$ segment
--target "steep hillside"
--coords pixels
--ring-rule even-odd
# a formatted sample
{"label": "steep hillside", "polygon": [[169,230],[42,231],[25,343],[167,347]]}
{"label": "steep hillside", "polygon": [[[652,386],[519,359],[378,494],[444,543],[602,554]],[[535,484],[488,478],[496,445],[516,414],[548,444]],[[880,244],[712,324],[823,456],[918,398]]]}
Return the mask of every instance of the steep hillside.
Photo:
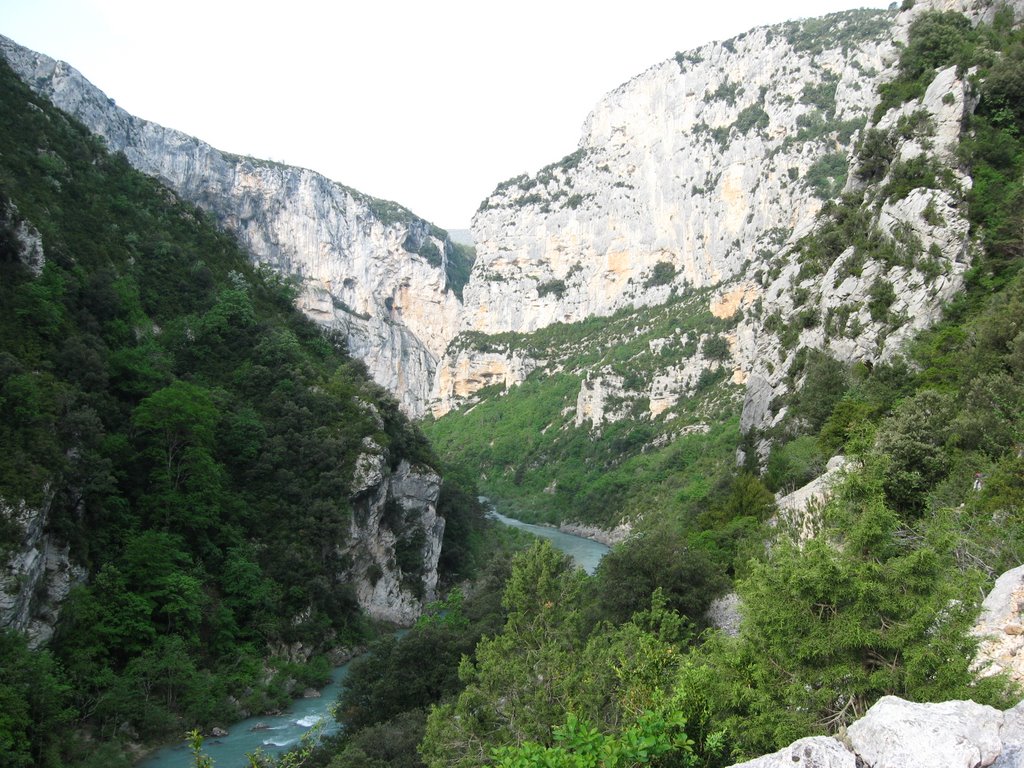
{"label": "steep hillside", "polygon": [[[482,457],[488,490],[538,510],[546,505],[539,489],[551,494],[550,517],[614,521],[639,514],[651,499],[650,474],[595,503],[572,491],[564,503],[554,491],[563,477],[573,489],[577,462],[603,456],[589,468],[611,483],[619,468],[655,461],[675,437],[704,429],[707,414],[734,397],[744,441],[740,457],[764,469],[770,449],[821,425],[821,415],[799,391],[855,363],[870,368],[894,359],[917,332],[936,323],[944,306],[961,292],[978,243],[970,207],[973,182],[961,143],[978,99],[977,87],[944,40],[970,21],[960,14],[936,15],[929,3],[916,3],[901,12],[854,11],[761,29],[687,53],[654,67],[608,95],[590,115],[579,150],[535,174],[503,182],[482,204],[473,224],[478,257],[466,289],[460,334],[450,343],[435,378],[432,434],[455,455]],[[502,428],[492,429],[490,442],[459,454],[461,444],[478,445],[484,420],[505,423],[530,409],[531,398],[553,405],[533,423],[530,440],[507,441]],[[707,355],[705,336],[687,336],[710,310],[725,341]],[[579,337],[615,357],[567,359],[565,351]],[[723,369],[731,389],[695,392],[695,381],[706,383]],[[608,395],[613,419],[629,414],[629,422],[599,429]],[[996,19],[993,7],[966,5],[973,20]],[[652,497],[664,503],[691,498],[666,488]],[[537,448],[550,441],[579,445],[569,452]],[[588,438],[578,433],[597,405],[598,413]],[[594,316],[621,318],[620,322],[595,323]],[[819,410],[827,412],[833,395],[827,392]],[[820,469],[826,456],[803,462]],[[627,351],[647,343],[647,356]]]}
{"label": "steep hillside", "polygon": [[[295,288],[271,270],[253,266],[233,238],[217,230],[206,214],[110,153],[88,130],[33,93],[0,61],[0,470],[0,696],[5,714],[0,743],[5,765],[58,765],[74,743],[66,727],[73,723],[101,740],[165,738],[194,723],[222,722],[243,713],[279,709],[294,691],[324,681],[332,657],[366,637],[367,617],[409,624],[435,593],[446,514],[460,516],[450,494],[442,496],[436,456],[390,395],[368,379],[363,366],[346,355],[342,342],[294,310]],[[457,552],[473,529],[472,511],[458,522]],[[28,654],[21,636],[48,651]]]}
{"label": "steep hillside", "polygon": [[103,140],[110,151],[123,154],[133,167],[160,180],[184,199],[213,214],[219,225],[234,234],[256,264],[268,266],[299,285],[298,305],[311,319],[342,334],[352,355],[365,362],[373,379],[396,395],[407,414],[422,415],[438,358],[455,331],[462,287],[472,258],[472,249],[452,243],[446,233],[394,203],[372,198],[305,169],[223,153],[195,138],[128,114],[68,65],[21,47],[0,35],[0,51],[17,73],[36,91],[79,120]]}
{"label": "steep hillside", "polygon": [[726,309],[721,296],[708,289],[674,297],[660,306],[623,309],[608,317],[594,317],[576,324],[554,324],[533,333],[463,334],[449,348],[449,358],[469,364],[511,360],[523,374],[521,381],[509,381],[500,375],[473,395],[476,403],[437,421],[428,420],[423,427],[438,450],[457,463],[480,469],[480,488],[505,511],[554,524],[567,519],[613,528],[623,516],[633,519],[671,499],[682,501],[703,500],[712,489],[708,479],[719,475],[735,461],[743,378],[729,358],[737,340],[738,307]]}

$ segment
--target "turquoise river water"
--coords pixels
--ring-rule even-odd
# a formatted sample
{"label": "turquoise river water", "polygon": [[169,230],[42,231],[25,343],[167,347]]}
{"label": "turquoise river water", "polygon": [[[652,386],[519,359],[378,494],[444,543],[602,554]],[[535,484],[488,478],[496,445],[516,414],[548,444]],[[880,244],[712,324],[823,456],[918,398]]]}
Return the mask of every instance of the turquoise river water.
{"label": "turquoise river water", "polygon": [[[204,752],[214,760],[216,768],[246,768],[249,764],[246,755],[260,749],[269,754],[277,754],[295,745],[309,729],[324,720],[324,735],[336,732],[339,726],[328,711],[336,701],[349,671],[346,663],[333,671],[331,683],[321,690],[321,698],[294,700],[288,711],[278,716],[260,716],[237,722],[227,727],[228,735],[220,738],[208,737],[204,743]],[[605,545],[549,527],[529,524],[501,515],[492,509],[489,515],[505,524],[551,540],[554,546],[572,557],[587,573],[592,574],[608,549]],[[191,754],[183,742],[159,749],[138,764],[138,768],[191,768]]]}

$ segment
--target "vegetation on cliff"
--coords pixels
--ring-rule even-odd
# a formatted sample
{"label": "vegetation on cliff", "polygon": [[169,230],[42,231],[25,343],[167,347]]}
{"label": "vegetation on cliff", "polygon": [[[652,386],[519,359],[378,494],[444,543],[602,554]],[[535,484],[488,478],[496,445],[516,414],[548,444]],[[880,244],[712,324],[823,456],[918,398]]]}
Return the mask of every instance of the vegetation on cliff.
{"label": "vegetation on cliff", "polygon": [[[0,439],[0,497],[12,508],[20,501],[48,508],[47,531],[90,576],[67,597],[50,650],[34,654],[6,634],[0,647],[0,748],[9,766],[116,765],[117,757],[73,736],[88,733],[96,740],[149,740],[181,735],[186,724],[208,726],[239,714],[279,709],[294,691],[326,680],[328,649],[359,642],[368,634],[340,553],[347,541],[353,508],[350,483],[365,438],[386,449],[392,468],[401,461],[440,466],[425,439],[398,411],[393,399],[369,381],[361,365],[293,308],[294,288],[277,275],[253,269],[237,245],[196,210],[104,149],[101,142],[23,85],[5,64],[0,64]],[[444,565],[453,573],[468,573],[481,524],[474,495],[452,482],[440,504],[452,522]],[[21,520],[3,515],[3,550],[14,551],[21,541]],[[22,241],[37,229],[46,262],[27,265]],[[418,566],[414,552],[402,561],[408,571]]]}
{"label": "vegetation on cliff", "polygon": [[[706,500],[713,491],[706,478],[719,476],[733,461],[742,388],[730,384],[728,333],[740,318],[718,319],[708,311],[709,292],[674,298],[660,307],[622,310],[607,318],[594,317],[576,324],[554,324],[531,334],[462,334],[453,341],[450,350],[468,347],[480,352],[513,350],[539,362],[537,367],[521,385],[504,390],[499,385],[479,391],[456,412],[422,426],[437,450],[455,464],[471,465],[480,472],[480,487],[501,509],[528,520],[555,523],[568,519],[612,527],[626,513],[636,514],[674,498],[683,503]],[[648,394],[656,377],[677,369],[681,378],[690,380],[690,395],[653,406]],[[707,361],[705,372],[699,373],[702,359]]]}
{"label": "vegetation on cliff", "polygon": [[[886,693],[918,700],[966,698],[1003,705],[1011,692],[1003,678],[974,679],[969,632],[981,593],[994,575],[1024,559],[1024,100],[1024,36],[1001,11],[993,24],[972,28],[954,14],[925,14],[912,26],[897,80],[881,92],[895,104],[916,96],[937,66],[974,67],[979,100],[960,158],[975,180],[966,200],[978,246],[962,297],[897,359],[867,367],[808,351],[799,356],[786,415],[769,435],[738,435],[736,387],[725,385],[728,325],[703,311],[707,297],[674,297],[669,303],[519,337],[463,337],[460,343],[522,348],[542,364],[522,385],[425,427],[462,475],[445,501],[454,526],[447,567],[461,577],[473,573],[483,529],[473,511],[472,476],[524,512],[608,523],[630,513],[636,529],[589,578],[546,544],[489,563],[465,598],[454,591],[403,638],[384,640],[354,668],[338,714],[347,729],[306,761],[331,768],[406,766],[726,765],[813,733],[838,732]],[[1,236],[4,442],[17,447],[0,464],[3,493],[28,498],[49,481],[55,498],[51,528],[80,551],[94,578],[71,598],[51,650],[35,654],[9,635],[0,646],[0,745],[21,765],[116,765],[109,753],[90,747],[77,755],[67,725],[86,726],[103,739],[127,732],[156,736],[189,720],[207,723],[229,695],[250,697],[254,708],[281,700],[290,680],[315,680],[317,664],[261,666],[267,643],[325,645],[359,635],[359,617],[325,569],[326,552],[344,532],[348,479],[364,435],[388,446],[393,460],[435,461],[428,445],[323,337],[291,311],[288,287],[247,267],[231,243],[117,159],[5,74],[0,163],[8,226]],[[816,517],[814,539],[774,517],[774,491],[801,485],[838,452],[850,467]],[[694,381],[693,393],[656,414],[649,400],[625,394],[648,390],[660,358],[681,367],[699,354],[713,372]],[[49,260],[38,277],[19,260],[13,228],[20,217],[40,228]],[[740,594],[743,618],[734,638],[708,627],[711,601],[732,587]],[[825,210],[840,234],[858,222],[851,209],[867,200],[847,197]],[[589,385],[608,387],[589,419],[567,417]],[[826,236],[802,243],[808,267],[833,246]],[[860,167],[865,184],[883,179],[888,157]],[[864,131],[860,152],[885,151],[885,137]],[[892,299],[879,284],[871,311],[883,318]],[[775,444],[762,468],[752,447],[760,436]],[[666,413],[708,430],[676,431]],[[749,464],[734,466],[738,447]]]}
{"label": "vegetation on cliff", "polygon": [[[882,89],[890,107],[919,96],[938,67],[978,68],[971,81],[979,99],[959,156],[975,183],[965,199],[977,243],[964,291],[936,327],[919,335],[901,358],[871,366],[846,364],[810,350],[801,356],[792,380],[802,384],[785,404],[788,414],[769,435],[775,446],[764,467],[757,467],[753,434],[744,439],[750,474],[729,472],[707,481],[713,492],[694,500],[668,495],[644,509],[637,535],[606,558],[588,591],[587,581],[547,564],[537,593],[520,602],[514,573],[507,594],[508,619],[501,635],[478,645],[476,655],[460,669],[465,687],[456,699],[431,711],[421,749],[427,765],[573,765],[600,738],[623,738],[647,716],[685,725],[690,741],[633,763],[722,765],[776,749],[802,736],[839,731],[885,693],[925,701],[966,698],[1004,705],[1020,696],[998,677],[978,681],[970,668],[975,646],[969,635],[980,597],[993,577],[1024,558],[1024,356],[1024,278],[1019,270],[1024,250],[1024,112],[1018,90],[1024,87],[1024,34],[1012,28],[1012,15],[1001,10],[992,24],[973,28],[956,14],[924,14],[913,24],[896,81]],[[770,529],[761,522],[773,514],[770,490],[790,490],[820,473],[828,456],[846,454],[849,470],[817,517],[817,538],[805,542],[781,520]],[[650,616],[665,609],[666,592],[640,607],[635,598],[658,587],[672,590],[678,613],[666,614],[700,626],[700,606],[731,576],[743,604],[739,636],[693,632],[666,635]],[[683,555],[716,561],[720,575],[704,583],[676,576],[664,565]],[[607,588],[629,573],[637,583],[629,620],[606,604]],[[504,397],[522,414],[553,388],[527,384]],[[485,413],[497,430],[496,449],[506,417],[500,399],[482,401],[468,416]],[[743,542],[726,556],[711,543],[744,517]],[[863,198],[833,202],[825,216],[844,223]],[[594,644],[612,648],[621,632],[633,632],[629,651],[591,657]],[[677,737],[664,727],[646,732],[652,746]],[[623,495],[645,497],[644,474]],[[532,552],[520,567],[536,571],[544,556]],[[524,444],[528,447],[549,422],[538,420]],[[872,297],[883,315],[886,299],[881,288]],[[559,461],[586,463],[583,450]],[[864,132],[861,153],[879,136]],[[443,436],[444,420],[428,430]],[[670,534],[680,543],[676,549],[664,544]],[[506,468],[525,456],[511,453]],[[631,568],[615,567],[627,555]],[[515,484],[501,486],[517,498]]]}

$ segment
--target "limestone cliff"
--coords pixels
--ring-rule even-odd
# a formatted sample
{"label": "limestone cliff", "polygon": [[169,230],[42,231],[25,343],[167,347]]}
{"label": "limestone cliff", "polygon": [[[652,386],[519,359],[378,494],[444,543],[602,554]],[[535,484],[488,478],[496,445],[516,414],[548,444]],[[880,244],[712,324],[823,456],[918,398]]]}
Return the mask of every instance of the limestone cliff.
{"label": "limestone cliff", "polygon": [[[796,242],[780,253],[777,263],[780,274],[765,287],[764,300],[778,320],[774,331],[764,319],[753,335],[753,344],[743,352],[750,373],[743,417],[743,429],[770,427],[784,417],[784,411],[773,411],[772,402],[784,387],[785,376],[800,348],[825,349],[838,359],[850,362],[884,360],[895,354],[914,333],[939,319],[942,307],[962,288],[964,274],[970,262],[970,242],[966,206],[961,204],[972,180],[960,170],[955,154],[963,122],[974,105],[965,82],[950,68],[936,75],[920,104],[908,104],[890,111],[871,129],[891,142],[893,155],[887,174],[867,184],[854,157],[847,190],[863,195],[864,225],[889,245],[878,257],[863,257],[851,244],[830,263],[809,267],[808,250]],[[892,176],[916,158],[945,169],[947,181],[942,185],[922,186],[891,195]],[[826,214],[817,221],[815,233],[827,232],[833,223]]]}
{"label": "limestone cliff", "polygon": [[46,643],[53,634],[62,602],[74,585],[85,580],[85,569],[71,562],[68,546],[59,544],[46,530],[50,498],[37,508],[25,504],[9,505],[0,500],[0,519],[10,521],[22,533],[1,559],[3,569],[0,573],[0,630],[11,629],[26,634],[30,647],[37,647]]}
{"label": "limestone cliff", "polygon": [[[662,303],[706,288],[715,291],[708,309],[717,317],[735,317],[728,358],[732,383],[746,385],[743,430],[768,429],[786,414],[776,405],[792,385],[785,380],[802,348],[824,349],[840,360],[872,362],[890,357],[913,333],[937,320],[942,306],[959,290],[971,257],[964,197],[971,184],[955,159],[961,128],[976,103],[966,79],[951,69],[938,73],[922,100],[875,115],[879,85],[892,78],[911,23],[927,10],[959,10],[975,21],[991,18],[995,3],[932,0],[903,11],[856,11],[757,29],[728,41],[712,43],[652,67],[607,95],[588,117],[578,149],[556,164],[500,184],[482,204],[472,224],[477,253],[459,325],[462,337],[532,332],[545,327]],[[457,337],[440,363],[432,411],[442,414],[491,381],[476,375],[476,357]],[[868,255],[852,246],[820,257],[813,248],[837,229],[835,201],[843,193],[878,247]],[[691,359],[689,370],[666,369],[648,392],[652,418],[675,402],[707,363]],[[875,176],[863,165],[865,139],[880,137],[888,148],[887,173]],[[941,180],[896,189],[895,177],[916,163],[935,170]],[[506,371],[520,350],[509,346],[504,367],[488,348],[488,369]],[[601,410],[593,396],[577,412]]]}
{"label": "limestone cliff", "polygon": [[588,117],[578,151],[532,176],[505,181],[483,203],[472,225],[479,257],[467,290],[463,328],[487,332],[530,331],[557,321],[574,321],[629,305],[662,302],[673,287],[702,287],[736,277],[760,250],[777,246],[775,239],[809,226],[822,202],[802,180],[815,162],[851,142],[851,123],[865,118],[875,101],[875,86],[889,74],[896,55],[891,38],[889,13],[856,12],[836,17],[829,41],[812,35],[806,48],[801,26],[761,28],[724,43],[712,43],[655,66],[607,95]]}
{"label": "limestone cliff", "polygon": [[395,203],[373,199],[310,170],[224,153],[195,138],[128,114],[70,66],[24,48],[0,35],[0,52],[25,82],[104,139],[110,151],[122,153],[135,168],[162,181],[176,193],[209,212],[240,240],[255,261],[301,282],[300,307],[314,320],[343,334],[352,355],[365,361],[373,378],[394,393],[407,413],[416,416],[423,412],[437,360],[454,331],[461,302],[447,276],[448,261],[455,251],[446,234]]}
{"label": "limestone cliff", "polygon": [[1006,672],[1012,681],[1019,685],[1024,684],[1024,606],[1024,566],[1018,566],[1001,575],[983,602],[981,613],[972,633],[980,640],[975,665],[980,676],[985,677]]}
{"label": "limestone cliff", "polygon": [[347,566],[347,580],[354,584],[359,605],[374,619],[407,626],[417,619],[424,603],[434,599],[438,576],[437,568],[446,520],[436,515],[441,483],[441,477],[428,467],[415,467],[403,460],[392,470],[387,451],[367,436],[356,466],[351,488],[353,515],[347,544],[337,555]]}
{"label": "limestone cliff", "polygon": [[[759,29],[725,42],[710,44],[657,65],[607,95],[588,117],[578,151],[533,175],[504,182],[483,203],[472,224],[478,258],[465,294],[461,330],[492,334],[506,331],[529,332],[556,322],[572,322],[629,307],[663,303],[674,293],[746,279],[740,295],[719,298],[721,312],[732,315],[742,296],[748,306],[764,294],[767,271],[784,245],[809,229],[836,179],[818,177],[837,155],[844,166],[854,135],[874,106],[877,85],[889,77],[898,54],[892,39],[904,32],[891,13],[861,11],[838,15],[816,25],[797,23]],[[454,361],[446,357],[441,366],[451,368]]]}

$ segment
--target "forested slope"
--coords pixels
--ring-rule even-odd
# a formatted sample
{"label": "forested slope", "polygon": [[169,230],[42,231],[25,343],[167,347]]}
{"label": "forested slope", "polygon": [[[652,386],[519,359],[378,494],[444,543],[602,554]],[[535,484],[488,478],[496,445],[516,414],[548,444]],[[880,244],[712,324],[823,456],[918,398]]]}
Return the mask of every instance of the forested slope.
{"label": "forested slope", "polygon": [[[0,491],[5,593],[19,605],[4,617],[18,631],[35,621],[34,644],[55,632],[46,650],[28,651],[24,636],[5,630],[0,661],[0,751],[10,766],[117,765],[119,758],[102,743],[177,737],[187,725],[221,723],[239,714],[280,708],[294,691],[326,679],[329,652],[359,643],[369,629],[356,590],[393,579],[393,593],[371,597],[416,606],[433,586],[440,547],[437,507],[452,520],[452,547],[444,562],[452,573],[463,567],[475,519],[438,494],[437,460],[425,440],[344,348],[294,309],[295,288],[267,270],[256,270],[232,238],[216,229],[201,212],[106,151],[100,140],[31,91],[0,62]],[[410,478],[421,477],[433,498],[403,497]],[[61,578],[66,596],[50,589]],[[384,557],[376,572],[364,563]]]}

